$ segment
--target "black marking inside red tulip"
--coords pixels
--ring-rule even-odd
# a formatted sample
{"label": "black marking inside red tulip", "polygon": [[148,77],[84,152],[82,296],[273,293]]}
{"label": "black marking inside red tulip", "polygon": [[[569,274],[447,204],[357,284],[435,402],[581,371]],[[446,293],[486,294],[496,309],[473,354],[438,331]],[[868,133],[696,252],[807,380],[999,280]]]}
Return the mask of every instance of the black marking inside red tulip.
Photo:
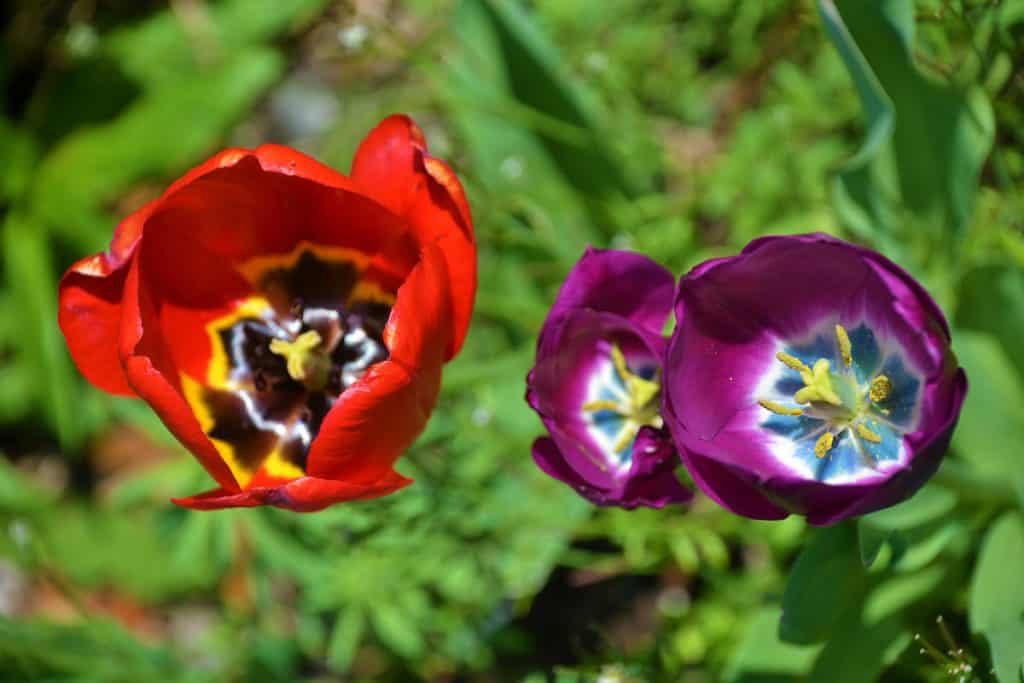
{"label": "black marking inside red tulip", "polygon": [[329,309],[348,299],[359,279],[359,270],[351,262],[322,260],[309,250],[302,252],[294,264],[289,267],[275,268],[270,269],[259,278],[258,287],[275,307],[286,308],[295,304],[297,297],[303,305],[324,307]]}
{"label": "black marking inside red tulip", "polygon": [[[217,332],[227,363],[229,388],[204,387],[202,399],[209,411],[212,424],[208,430],[210,437],[230,444],[238,466],[253,474],[276,448],[281,460],[305,471],[308,449],[337,398],[373,365],[389,357],[382,338],[391,307],[371,300],[346,303],[356,285],[358,272],[351,263],[322,261],[310,252],[304,252],[291,269],[270,270],[260,281],[260,288],[274,308],[263,317],[240,318]],[[274,339],[291,346],[309,332],[315,332],[316,345],[307,355],[314,356],[325,373],[321,381],[295,377],[284,354],[270,349]]]}

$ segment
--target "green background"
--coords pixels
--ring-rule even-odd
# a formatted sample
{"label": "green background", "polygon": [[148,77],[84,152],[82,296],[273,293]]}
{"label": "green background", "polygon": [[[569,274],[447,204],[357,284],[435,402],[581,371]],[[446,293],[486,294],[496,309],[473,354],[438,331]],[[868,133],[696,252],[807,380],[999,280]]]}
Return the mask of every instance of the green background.
{"label": "green background", "polygon": [[[4,4],[0,162],[0,681],[604,681],[746,682],[1020,681],[1024,650],[1024,3],[1020,0],[691,0],[685,3],[638,0],[409,0],[216,0],[42,2],[17,0]],[[357,143],[380,118],[396,110],[414,115],[435,153],[457,169],[471,201],[479,244],[480,286],[472,329],[462,355],[445,370],[443,395],[426,431],[398,467],[417,484],[392,497],[301,516],[269,508],[201,514],[173,507],[167,498],[206,489],[210,481],[142,403],[104,396],[77,375],[56,325],[56,281],[72,261],[105,248],[117,220],[157,195],[179,174],[226,145],[290,144],[345,172]],[[680,274],[705,258],[733,253],[757,235],[821,230],[879,248],[926,283],[954,323],[954,347],[972,382],[952,451],[936,478],[908,503],[861,520],[814,532],[796,518],[771,524],[740,519],[700,497],[691,510],[597,510],[536,470],[528,453],[542,426],[522,399],[536,335],[560,282],[586,245],[642,250]],[[937,661],[914,636],[961,655]]]}

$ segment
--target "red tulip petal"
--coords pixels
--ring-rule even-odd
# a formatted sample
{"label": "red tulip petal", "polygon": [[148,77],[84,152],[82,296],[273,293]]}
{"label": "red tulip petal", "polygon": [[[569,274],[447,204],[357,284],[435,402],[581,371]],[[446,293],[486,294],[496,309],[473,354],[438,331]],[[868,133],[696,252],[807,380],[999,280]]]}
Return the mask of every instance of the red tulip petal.
{"label": "red tulip petal", "polygon": [[217,489],[193,496],[171,499],[176,505],[198,510],[210,510],[235,507],[249,507],[269,505],[301,512],[317,511],[339,502],[373,499],[390,494],[412,483],[411,479],[406,478],[392,470],[377,480],[366,484],[356,484],[351,482],[330,480],[310,476],[302,477],[276,487],[256,486],[238,493]]}
{"label": "red tulip petal", "polygon": [[352,180],[336,170],[325,165],[314,159],[286,146],[267,144],[256,149],[254,153],[265,170],[278,172],[287,175],[293,175],[311,180],[320,184],[353,192],[358,192]]}
{"label": "red tulip petal", "polygon": [[[223,309],[251,292],[261,274],[307,249],[338,250],[339,259],[352,262],[368,279],[376,281],[384,290],[392,293],[414,264],[403,241],[407,229],[403,222],[370,198],[341,189],[331,188],[308,179],[264,170],[255,157],[249,155],[231,167],[215,169],[169,197],[146,223],[146,278],[160,290],[162,297],[175,304],[190,309]],[[182,269],[188,267],[189,277],[182,277]]]}
{"label": "red tulip petal", "polygon": [[375,480],[391,468],[395,460],[409,447],[425,426],[437,398],[447,337],[444,333],[450,326],[449,296],[443,256],[437,246],[428,244],[424,247],[422,259],[401,288],[384,333],[384,340],[391,354],[389,359],[371,367],[367,374],[344,393],[326,417],[309,453],[308,470],[311,475],[362,483]]}
{"label": "red tulip petal", "polygon": [[394,115],[384,120],[370,133],[357,150],[352,169],[352,179],[367,194],[406,219],[420,244],[437,243],[444,253],[453,300],[452,339],[445,356],[449,359],[459,351],[468,329],[476,287],[476,249],[471,216],[463,189],[456,176],[447,165],[427,154],[425,141],[421,131],[408,116]]}
{"label": "red tulip petal", "polygon": [[117,353],[117,333],[120,324],[123,289],[127,269],[122,267],[100,277],[85,275],[78,271],[78,267],[94,268],[96,263],[86,263],[98,260],[102,256],[93,256],[75,265],[65,275],[60,284],[58,321],[73,359],[83,376],[95,387],[114,394],[129,396],[135,395],[126,378]]}
{"label": "red tulip petal", "polygon": [[[211,342],[211,335],[208,328],[209,324],[230,314],[234,306],[227,306],[223,308],[195,309],[180,306],[164,301],[160,309],[160,324],[164,337],[169,340],[168,351],[177,370],[201,384],[207,383],[208,368],[215,352]],[[217,350],[222,356],[224,350]]]}
{"label": "red tulip petal", "polygon": [[119,351],[127,382],[139,397],[147,401],[168,428],[188,450],[192,452],[220,486],[230,491],[239,491],[239,486],[214,445],[202,430],[195,415],[183,396],[179,376],[163,339],[149,288],[141,283],[139,260],[134,259],[125,280],[123,306],[119,339]]}
{"label": "red tulip petal", "polygon": [[127,382],[117,353],[123,291],[129,261],[139,240],[144,222],[156,205],[155,200],[128,217],[118,225],[108,251],[82,259],[69,268],[62,279],[59,288],[58,321],[73,359],[83,376],[96,387],[114,394],[133,396],[134,392]]}
{"label": "red tulip petal", "polygon": [[370,132],[357,149],[352,165],[352,180],[365,192],[398,215],[406,216],[416,194],[426,181],[417,162],[427,150],[427,144],[422,132],[409,116],[395,114],[385,118]]}

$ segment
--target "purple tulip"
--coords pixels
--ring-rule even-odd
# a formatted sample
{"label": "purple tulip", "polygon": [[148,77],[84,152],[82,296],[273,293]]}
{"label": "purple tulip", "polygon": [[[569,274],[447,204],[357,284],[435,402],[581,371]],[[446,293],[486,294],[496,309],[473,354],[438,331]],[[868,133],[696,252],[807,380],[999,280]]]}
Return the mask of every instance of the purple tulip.
{"label": "purple tulip", "polygon": [[674,281],[672,274],[643,255],[621,251],[588,249],[568,276],[544,324],[538,342],[536,364],[528,376],[527,402],[537,411],[551,436],[535,440],[532,457],[544,472],[569,485],[594,504],[632,508],[641,505],[659,508],[666,504],[684,502],[693,495],[673,474],[680,461],[660,415],[662,363],[666,342],[661,333],[671,309]]}
{"label": "purple tulip", "polygon": [[756,519],[780,519],[791,513],[807,515],[809,523],[823,525],[890,506],[909,498],[935,472],[948,445],[968,385],[950,348],[950,331],[942,313],[927,292],[903,270],[879,254],[822,234],[755,239],[738,256],[707,261],[682,278],[675,298],[677,325],[667,352],[663,414],[693,479],[709,496],[731,511]]}

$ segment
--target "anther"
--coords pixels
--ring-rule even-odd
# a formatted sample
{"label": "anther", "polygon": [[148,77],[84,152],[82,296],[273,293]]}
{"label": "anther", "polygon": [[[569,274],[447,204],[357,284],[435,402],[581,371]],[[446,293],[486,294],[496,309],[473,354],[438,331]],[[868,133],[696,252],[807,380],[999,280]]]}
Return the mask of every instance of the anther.
{"label": "anther", "polygon": [[758,403],[764,408],[775,414],[787,416],[799,416],[803,415],[803,410],[798,408],[790,408],[776,402],[768,400],[759,400]]}
{"label": "anther", "polygon": [[650,405],[660,394],[660,384],[656,381],[651,381],[633,373],[629,369],[624,355],[620,348],[617,344],[612,344],[611,357],[616,371],[626,386],[632,407],[636,410],[641,410]]}
{"label": "anther", "polygon": [[620,452],[626,449],[636,436],[639,431],[640,426],[632,423],[625,426],[621,432],[616,442],[613,447],[616,453]]}
{"label": "anther", "polygon": [[797,358],[787,353],[781,351],[776,353],[776,358],[788,367],[799,372],[802,375],[811,375],[811,369],[805,364]]}
{"label": "anther", "polygon": [[844,365],[848,367],[852,365],[852,345],[846,330],[841,324],[835,324],[835,332],[840,352]]}
{"label": "anther", "polygon": [[584,411],[589,412],[611,411],[620,412],[622,411],[622,406],[617,402],[609,400],[595,400],[584,403],[582,407]]}
{"label": "anther", "polygon": [[868,428],[867,426],[862,423],[857,423],[855,428],[859,436],[868,441],[876,444],[881,443],[882,437]]}
{"label": "anther", "polygon": [[620,348],[617,344],[613,344],[611,350],[611,357],[616,371],[619,376],[624,382],[628,381],[630,374],[624,355]]}
{"label": "anther", "polygon": [[815,455],[818,459],[825,457],[832,448],[834,444],[834,438],[833,434],[829,432],[826,432],[820,436],[816,442],[814,448]]}
{"label": "anther", "polygon": [[869,395],[872,401],[878,403],[886,400],[891,394],[893,386],[891,381],[886,375],[882,374],[874,378],[871,382],[869,391]]}

